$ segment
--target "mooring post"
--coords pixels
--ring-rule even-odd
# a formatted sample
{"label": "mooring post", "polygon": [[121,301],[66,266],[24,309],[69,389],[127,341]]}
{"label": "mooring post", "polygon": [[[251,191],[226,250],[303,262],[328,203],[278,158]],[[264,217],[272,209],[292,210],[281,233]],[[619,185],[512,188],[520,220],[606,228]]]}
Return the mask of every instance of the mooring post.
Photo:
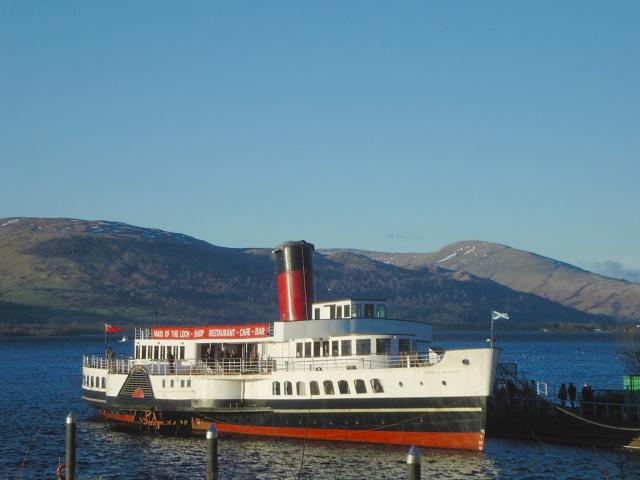
{"label": "mooring post", "polygon": [[412,445],[409,450],[407,455],[408,475],[408,480],[421,480],[421,454],[418,448],[414,445]]}
{"label": "mooring post", "polygon": [[65,463],[64,467],[65,477],[66,480],[75,480],[76,452],[76,423],[72,413],[70,411],[66,418],[66,442]]}
{"label": "mooring post", "polygon": [[218,451],[218,432],[213,422],[208,429],[206,434],[207,448],[206,473],[206,480],[218,480],[218,463],[217,459]]}

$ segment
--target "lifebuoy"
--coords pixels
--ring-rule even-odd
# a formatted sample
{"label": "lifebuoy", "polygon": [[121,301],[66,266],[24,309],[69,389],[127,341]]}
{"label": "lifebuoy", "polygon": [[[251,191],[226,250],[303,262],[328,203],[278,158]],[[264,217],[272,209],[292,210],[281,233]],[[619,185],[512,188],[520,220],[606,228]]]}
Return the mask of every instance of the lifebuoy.
{"label": "lifebuoy", "polygon": [[59,480],[64,480],[65,478],[64,474],[62,473],[65,467],[65,465],[64,463],[60,463],[57,468],[56,471],[56,478]]}

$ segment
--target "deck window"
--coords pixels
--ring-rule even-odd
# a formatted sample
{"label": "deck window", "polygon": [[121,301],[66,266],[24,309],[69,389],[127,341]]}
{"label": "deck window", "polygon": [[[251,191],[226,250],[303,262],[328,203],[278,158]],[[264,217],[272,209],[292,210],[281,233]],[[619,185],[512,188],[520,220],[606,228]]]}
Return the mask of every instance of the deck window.
{"label": "deck window", "polygon": [[364,307],[364,317],[367,318],[373,318],[374,316],[374,305],[372,304],[365,304]]}
{"label": "deck window", "polygon": [[279,395],[280,395],[280,383],[276,381],[275,380],[272,384],[272,392],[274,396]]}
{"label": "deck window", "polygon": [[296,391],[297,395],[302,396],[306,395],[305,382],[301,381],[298,381],[296,384]]}
{"label": "deck window", "polygon": [[165,359],[166,357],[165,348],[166,348],[165,346],[161,346],[160,349],[160,359]]}
{"label": "deck window", "polygon": [[305,342],[305,357],[311,357],[312,347],[312,342]]}
{"label": "deck window", "polygon": [[342,313],[342,306],[338,306],[337,308],[337,312],[336,314],[337,318],[343,318]]}
{"label": "deck window", "polygon": [[179,359],[185,359],[185,348],[184,346],[180,346],[179,349]]}
{"label": "deck window", "polygon": [[379,304],[381,305],[376,305],[376,318],[385,318],[385,305],[383,304]]}
{"label": "deck window", "polygon": [[298,342],[297,344],[296,342],[296,356],[297,358],[301,358],[303,355],[303,344],[302,342]]}
{"label": "deck window", "polygon": [[354,382],[355,389],[356,393],[361,394],[367,393],[365,381],[361,379],[356,379]]}
{"label": "deck window", "polygon": [[409,353],[410,351],[410,340],[408,339],[399,339],[399,352],[402,353]]}
{"label": "deck window", "polygon": [[181,388],[184,388],[185,386],[185,380],[183,379],[181,379],[180,384]]}
{"label": "deck window", "polygon": [[376,340],[376,354],[380,355],[384,354],[389,355],[391,354],[391,339],[389,338],[379,338],[377,339]]}
{"label": "deck window", "polygon": [[292,386],[292,382],[288,381],[287,381],[285,382],[284,383],[284,394],[287,395],[292,395],[293,393]]}
{"label": "deck window", "polygon": [[322,356],[329,356],[329,342],[327,339],[326,341],[322,341]]}
{"label": "deck window", "polygon": [[188,379],[187,382],[187,388],[191,388],[191,379]]}
{"label": "deck window", "polygon": [[174,388],[174,380],[172,380],[174,379],[170,380],[170,388]]}
{"label": "deck window", "polygon": [[329,306],[330,314],[330,319],[335,319],[336,317],[336,307],[335,305],[331,305]]}
{"label": "deck window", "polygon": [[315,341],[313,345],[314,355],[314,357],[320,357],[321,355],[321,342],[319,341]]}
{"label": "deck window", "polygon": [[340,394],[349,394],[350,392],[349,385],[348,381],[344,380],[340,380],[339,382],[338,380],[338,387]]}
{"label": "deck window", "polygon": [[159,346],[154,346],[153,353],[153,358],[156,359],[160,358],[159,355]]}
{"label": "deck window", "polygon": [[381,383],[379,379],[375,378],[371,379],[370,381],[373,393],[383,393],[384,391]]}
{"label": "deck window", "polygon": [[102,389],[106,389],[106,377],[102,377],[101,382],[101,387]]}
{"label": "deck window", "polygon": [[164,378],[162,381],[162,388],[165,388],[166,386],[166,381]]}
{"label": "deck window", "polygon": [[345,305],[344,308],[344,313],[343,317],[346,318],[350,318],[351,315],[350,310],[350,305]]}
{"label": "deck window", "polygon": [[361,316],[361,305],[359,304],[353,304],[352,307],[351,318],[360,318]]}
{"label": "deck window", "polygon": [[359,355],[369,355],[371,352],[371,340],[369,339],[357,339],[356,342],[356,354]]}
{"label": "deck window", "polygon": [[333,383],[331,380],[326,380],[323,382],[324,392],[327,395],[334,395],[335,393]]}
{"label": "deck window", "polygon": [[310,394],[313,395],[318,395],[320,394],[318,382],[316,381],[311,381],[310,384]]}
{"label": "deck window", "polygon": [[320,319],[320,308],[315,308],[314,311],[314,318],[316,319]]}
{"label": "deck window", "polygon": [[146,353],[147,349],[145,345],[144,344],[141,348],[141,354],[140,358],[142,359],[146,359]]}
{"label": "deck window", "polygon": [[339,354],[339,343],[337,340],[333,340],[331,343],[332,347],[332,356],[338,356]]}
{"label": "deck window", "polygon": [[90,378],[90,386],[93,387],[94,387],[94,378],[92,375]]}
{"label": "deck window", "polygon": [[135,358],[138,359],[140,358],[140,345],[136,345],[135,350]]}
{"label": "deck window", "polygon": [[350,356],[352,353],[352,343],[350,339],[348,340],[342,340],[341,343],[341,355],[344,356]]}

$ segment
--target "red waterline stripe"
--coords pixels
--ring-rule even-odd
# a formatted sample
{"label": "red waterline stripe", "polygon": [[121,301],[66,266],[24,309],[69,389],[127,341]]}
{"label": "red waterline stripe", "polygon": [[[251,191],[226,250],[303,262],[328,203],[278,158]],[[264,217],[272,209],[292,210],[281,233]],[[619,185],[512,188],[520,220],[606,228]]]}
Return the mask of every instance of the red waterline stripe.
{"label": "red waterline stripe", "polygon": [[[483,450],[484,444],[484,433],[480,432],[415,432],[397,431],[332,429],[277,427],[242,425],[223,423],[215,423],[217,430],[222,433],[292,438],[354,442],[400,445],[413,445],[425,447],[474,450]],[[208,428],[209,422],[193,423],[193,428],[197,430]]]}

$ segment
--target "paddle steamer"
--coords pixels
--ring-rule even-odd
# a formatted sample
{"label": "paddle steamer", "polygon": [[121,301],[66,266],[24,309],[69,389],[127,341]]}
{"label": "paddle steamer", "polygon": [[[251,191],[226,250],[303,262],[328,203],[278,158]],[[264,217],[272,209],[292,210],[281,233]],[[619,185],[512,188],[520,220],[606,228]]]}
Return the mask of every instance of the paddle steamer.
{"label": "paddle steamer", "polygon": [[491,392],[500,349],[486,348],[444,350],[431,346],[431,326],[425,323],[388,318],[385,301],[373,298],[354,298],[314,303],[313,245],[302,241],[284,243],[273,250],[276,263],[280,318],[274,322],[230,325],[160,327],[136,329],[133,356],[129,358],[84,355],[82,397],[106,419],[156,431],[206,430],[213,421],[220,433],[407,445],[478,450],[483,450],[487,400]]}

